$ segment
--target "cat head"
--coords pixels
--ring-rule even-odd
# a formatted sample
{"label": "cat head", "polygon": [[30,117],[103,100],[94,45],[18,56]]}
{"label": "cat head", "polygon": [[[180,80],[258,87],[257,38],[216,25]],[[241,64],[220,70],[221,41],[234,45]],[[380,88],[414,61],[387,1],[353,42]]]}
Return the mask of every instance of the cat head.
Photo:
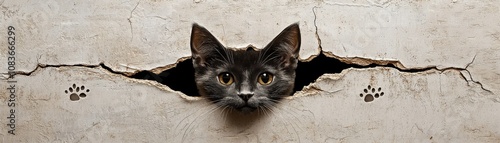
{"label": "cat head", "polygon": [[224,107],[229,107],[245,113],[251,112],[257,109],[267,110],[279,102],[282,98],[290,95],[293,91],[295,76],[295,70],[297,66],[300,46],[300,32],[298,24],[293,24],[287,27],[266,46],[259,50],[250,46],[245,49],[230,49],[225,47],[206,29],[196,24],[193,24],[191,36],[191,49],[196,83],[200,94],[219,106]]}

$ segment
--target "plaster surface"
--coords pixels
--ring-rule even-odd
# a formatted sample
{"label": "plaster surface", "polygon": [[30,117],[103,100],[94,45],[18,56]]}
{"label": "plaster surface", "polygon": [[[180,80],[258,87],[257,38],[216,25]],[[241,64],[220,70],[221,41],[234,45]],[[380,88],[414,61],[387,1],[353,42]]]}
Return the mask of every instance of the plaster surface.
{"label": "plaster surface", "polygon": [[[499,1],[403,1],[381,0],[349,1],[206,1],[202,0],[186,1],[145,0],[139,1],[73,1],[50,0],[46,1],[0,1],[0,19],[1,37],[0,60],[5,62],[0,70],[2,93],[0,97],[0,137],[2,142],[279,142],[500,142],[500,115],[497,110],[500,106],[500,65],[499,61],[500,49]],[[393,64],[397,67],[351,68],[337,74],[325,74],[314,83],[279,104],[271,111],[256,115],[227,114],[228,109],[219,109],[200,98],[189,97],[154,81],[139,80],[125,76],[141,70],[150,70],[157,73],[174,66],[177,61],[190,57],[189,40],[191,25],[195,22],[205,27],[228,47],[242,48],[251,45],[261,48],[269,42],[285,27],[296,22],[300,23],[302,41],[300,57],[303,61],[309,60],[322,50],[327,55],[345,62],[365,65],[376,63],[381,65]],[[15,26],[15,77],[8,79],[9,53],[8,26]],[[15,107],[11,107],[10,88],[15,85]],[[15,117],[15,131],[10,125],[12,113]],[[72,100],[72,93],[85,95]],[[416,72],[411,69],[429,69]],[[372,101],[367,102],[368,96],[372,96]],[[100,64],[110,68],[113,72],[104,68]]]}

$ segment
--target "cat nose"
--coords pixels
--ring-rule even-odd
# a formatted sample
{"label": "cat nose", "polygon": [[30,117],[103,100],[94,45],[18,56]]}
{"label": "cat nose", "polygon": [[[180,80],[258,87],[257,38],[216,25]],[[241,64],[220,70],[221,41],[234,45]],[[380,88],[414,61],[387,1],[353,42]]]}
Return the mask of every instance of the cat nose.
{"label": "cat nose", "polygon": [[253,95],[254,94],[249,92],[247,93],[238,93],[238,96],[246,102],[248,102],[248,101]]}

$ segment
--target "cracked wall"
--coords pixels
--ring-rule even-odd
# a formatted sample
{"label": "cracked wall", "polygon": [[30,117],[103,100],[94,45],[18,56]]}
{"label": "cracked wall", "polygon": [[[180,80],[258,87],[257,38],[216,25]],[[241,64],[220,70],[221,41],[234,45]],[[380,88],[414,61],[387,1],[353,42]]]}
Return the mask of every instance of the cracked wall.
{"label": "cracked wall", "polygon": [[[500,107],[499,89],[500,21],[497,17],[500,13],[497,2],[471,1],[415,1],[407,2],[386,0],[376,1],[290,1],[260,2],[226,1],[222,2],[200,1],[157,1],[153,0],[121,2],[117,1],[70,1],[51,0],[43,2],[23,1],[1,1],[0,27],[4,28],[0,60],[5,62],[0,71],[3,75],[1,85],[3,89],[0,119],[0,135],[3,140],[14,142],[51,142],[55,141],[88,142],[138,141],[156,142],[207,141],[240,142],[244,141],[281,142],[360,142],[364,141],[445,142],[498,142],[500,138],[500,115],[494,110]],[[144,70],[149,70],[157,74],[174,66],[177,62],[190,56],[189,45],[190,28],[193,21],[203,25],[226,46],[239,48],[251,45],[261,48],[285,27],[293,22],[300,22],[302,38],[300,57],[303,61],[310,60],[320,52],[327,56],[349,64],[364,66],[375,64],[376,66],[346,69],[339,73],[322,75],[318,80],[284,101],[271,113],[265,115],[246,117],[225,114],[199,98],[187,96],[155,81],[128,78],[134,73]],[[15,34],[15,78],[8,78],[9,44],[8,37]],[[13,84],[16,88],[13,99],[10,92]],[[69,100],[72,96],[79,100]],[[14,108],[9,103],[17,103]],[[9,26],[16,28],[9,31]],[[16,32],[9,35],[8,31]]]}

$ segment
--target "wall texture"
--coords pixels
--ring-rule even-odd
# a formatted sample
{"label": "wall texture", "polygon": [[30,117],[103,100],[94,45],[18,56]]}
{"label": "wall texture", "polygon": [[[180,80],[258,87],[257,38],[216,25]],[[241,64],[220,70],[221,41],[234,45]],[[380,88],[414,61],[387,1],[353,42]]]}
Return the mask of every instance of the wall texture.
{"label": "wall texture", "polygon": [[[500,80],[500,1],[489,1],[434,0],[428,1],[357,0],[349,1],[209,1],[202,0],[186,1],[141,0],[133,1],[66,1],[62,0],[28,1],[0,1],[0,36],[0,61],[5,62],[0,70],[2,74],[0,103],[0,136],[3,142],[221,142],[500,142]],[[397,67],[349,68],[337,74],[326,74],[303,90],[279,104],[272,113],[248,115],[228,114],[199,98],[187,96],[155,81],[134,79],[127,76],[140,70],[149,70],[157,73],[174,66],[177,61],[190,57],[189,42],[190,27],[195,22],[206,27],[226,46],[239,48],[251,45],[261,48],[289,24],[299,22],[302,35],[300,58],[304,61],[309,60],[322,51],[328,56],[349,63],[363,65],[392,63]],[[380,96],[369,102],[364,101],[376,94]],[[13,72],[17,73],[12,79],[8,76]]]}

